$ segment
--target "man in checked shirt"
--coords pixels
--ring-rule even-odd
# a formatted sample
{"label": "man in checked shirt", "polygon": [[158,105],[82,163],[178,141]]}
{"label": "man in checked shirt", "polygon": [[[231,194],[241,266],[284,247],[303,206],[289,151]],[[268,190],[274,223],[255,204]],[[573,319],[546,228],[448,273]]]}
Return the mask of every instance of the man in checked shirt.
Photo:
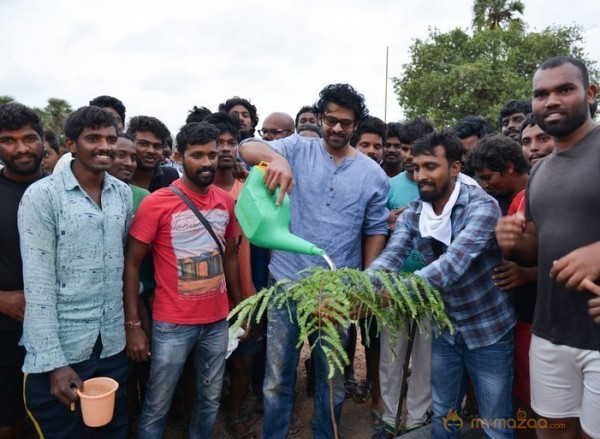
{"label": "man in checked shirt", "polygon": [[[415,180],[418,186],[419,198],[409,203],[397,221],[394,233],[384,251],[370,266],[367,271],[373,273],[379,270],[399,271],[413,246],[422,256],[427,266],[415,272],[440,292],[455,330],[453,334],[446,330],[432,341],[432,372],[433,438],[458,437],[459,432],[455,422],[444,422],[443,418],[450,416],[450,411],[460,411],[468,373],[474,385],[482,419],[511,419],[511,403],[513,348],[513,329],[516,320],[510,294],[496,287],[492,279],[493,269],[502,263],[502,255],[495,239],[494,228],[501,213],[496,201],[460,173],[463,148],[460,140],[448,131],[432,132],[416,142],[412,149]],[[513,437],[513,433],[504,422],[495,422],[485,429],[485,434],[491,438]]]}

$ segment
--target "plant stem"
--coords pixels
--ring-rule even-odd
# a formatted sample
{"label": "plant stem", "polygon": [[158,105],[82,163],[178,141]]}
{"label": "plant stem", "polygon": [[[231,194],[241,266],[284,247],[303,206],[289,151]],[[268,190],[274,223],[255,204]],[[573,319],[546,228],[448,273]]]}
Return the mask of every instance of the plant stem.
{"label": "plant stem", "polygon": [[330,406],[330,410],[331,418],[334,434],[335,439],[339,439],[339,435],[334,411],[333,392],[333,379],[329,379],[329,388]]}

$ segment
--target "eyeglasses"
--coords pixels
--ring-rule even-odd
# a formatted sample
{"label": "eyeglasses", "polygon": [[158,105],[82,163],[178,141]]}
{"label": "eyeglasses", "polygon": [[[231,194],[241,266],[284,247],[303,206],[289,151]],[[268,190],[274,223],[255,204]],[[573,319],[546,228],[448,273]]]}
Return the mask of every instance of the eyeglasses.
{"label": "eyeglasses", "polygon": [[289,133],[292,131],[288,129],[259,129],[258,131],[259,135],[264,136],[268,134],[272,136],[276,136],[280,134],[285,132]]}
{"label": "eyeglasses", "polygon": [[327,125],[331,127],[334,127],[339,123],[342,128],[345,129],[349,128],[353,126],[355,122],[354,120],[344,119],[338,119],[332,116],[324,116],[322,120]]}

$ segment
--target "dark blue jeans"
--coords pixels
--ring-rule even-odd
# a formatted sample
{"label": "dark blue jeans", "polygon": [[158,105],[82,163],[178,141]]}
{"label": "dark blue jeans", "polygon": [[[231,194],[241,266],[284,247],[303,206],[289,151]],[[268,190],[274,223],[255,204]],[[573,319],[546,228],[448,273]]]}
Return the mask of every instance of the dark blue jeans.
{"label": "dark blue jeans", "polygon": [[[296,373],[299,357],[300,349],[296,347],[299,337],[299,328],[295,318],[291,321],[288,311],[288,307],[278,308],[269,308],[268,314],[266,368],[264,387],[264,439],[278,439],[287,437],[295,398]],[[313,437],[317,439],[334,437],[331,413],[328,373],[329,368],[320,343],[316,343],[312,354],[316,370],[316,386],[314,398],[314,404],[316,421],[313,426]],[[335,420],[338,426],[345,396],[343,384],[343,375],[337,371],[332,381],[333,389],[333,404]],[[342,330],[342,341],[345,346],[348,342],[348,328]],[[296,303],[289,302],[291,313],[295,316]],[[316,333],[310,339],[311,345],[315,343]]]}
{"label": "dark blue jeans", "polygon": [[228,324],[225,319],[210,324],[182,325],[153,321],[151,366],[146,394],[138,424],[138,439],[160,439],[163,435],[167,415],[175,389],[188,355],[192,352],[194,357],[196,395],[187,437],[197,439],[209,439],[212,435],[218,412],[222,385],[228,339]]}
{"label": "dark blue jeans", "polygon": [[113,417],[110,423],[102,427],[91,428],[84,425],[79,402],[76,406],[76,410],[72,411],[50,393],[50,373],[26,374],[24,381],[24,389],[26,409],[40,437],[56,439],[104,438],[109,439],[127,438],[128,420],[125,399],[126,383],[129,365],[129,361],[124,350],[116,355],[101,359],[102,344],[99,337],[90,358],[80,363],[70,365],[83,381],[96,377],[111,377],[120,384],[116,394],[115,407]]}
{"label": "dark blue jeans", "polygon": [[455,345],[451,345],[440,337],[434,338],[432,342],[432,396],[433,418],[432,438],[458,438],[464,421],[452,416],[451,409],[460,415],[461,405],[465,392],[467,374],[471,378],[477,399],[481,420],[491,420],[489,427],[483,427],[485,435],[490,438],[514,438],[514,431],[505,427],[508,419],[512,418],[513,345],[513,330],[511,330],[494,344],[481,348],[469,350],[460,334],[457,335]]}

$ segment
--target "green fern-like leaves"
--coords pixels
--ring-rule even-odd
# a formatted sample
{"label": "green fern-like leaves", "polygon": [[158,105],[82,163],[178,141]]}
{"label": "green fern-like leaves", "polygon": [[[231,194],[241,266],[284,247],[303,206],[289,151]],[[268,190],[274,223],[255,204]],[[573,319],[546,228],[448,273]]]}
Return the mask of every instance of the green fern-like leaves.
{"label": "green fern-like leaves", "polygon": [[[444,309],[444,305],[439,293],[426,282],[414,274],[404,273],[376,272],[374,282],[383,286],[383,293],[377,290],[368,274],[360,270],[345,268],[330,270],[316,268],[308,270],[307,276],[296,282],[282,281],[269,288],[264,289],[240,303],[230,314],[229,318],[237,317],[234,326],[260,321],[268,307],[287,307],[291,321],[294,316],[299,326],[300,332],[297,347],[301,346],[305,338],[315,333],[328,362],[329,368],[329,379],[333,377],[337,369],[341,374],[349,360],[342,343],[340,335],[340,328],[355,323],[358,317],[365,317],[367,325],[376,322],[378,329],[385,327],[389,329],[391,344],[405,327],[407,320],[412,319],[418,324],[425,321],[431,321],[432,331],[436,334],[446,329],[453,331],[453,327]],[[295,316],[290,313],[289,302],[294,302],[296,306]]]}

